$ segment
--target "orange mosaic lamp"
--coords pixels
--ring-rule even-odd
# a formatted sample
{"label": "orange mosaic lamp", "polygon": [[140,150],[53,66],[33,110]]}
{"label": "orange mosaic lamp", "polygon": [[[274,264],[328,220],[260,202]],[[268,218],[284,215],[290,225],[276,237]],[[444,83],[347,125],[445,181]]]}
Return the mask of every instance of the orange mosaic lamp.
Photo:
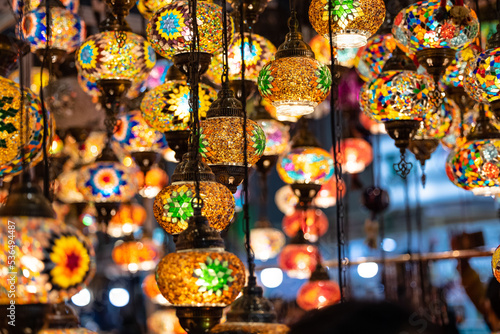
{"label": "orange mosaic lamp", "polygon": [[325,267],[324,268],[319,262],[315,269],[312,273],[309,281],[302,285],[297,294],[297,304],[303,309],[307,311],[315,309],[319,309],[339,302],[341,298],[340,288],[338,283],[330,280],[328,273]]}

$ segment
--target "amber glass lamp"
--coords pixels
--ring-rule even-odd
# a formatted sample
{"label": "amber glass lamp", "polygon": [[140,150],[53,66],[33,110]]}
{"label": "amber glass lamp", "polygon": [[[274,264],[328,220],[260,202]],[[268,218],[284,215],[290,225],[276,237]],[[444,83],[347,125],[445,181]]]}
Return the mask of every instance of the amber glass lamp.
{"label": "amber glass lamp", "polygon": [[[339,49],[360,47],[365,45],[368,37],[375,34],[384,21],[386,11],[384,1],[378,0],[344,1],[340,0],[313,0],[310,5],[309,10],[309,18],[312,25],[316,32],[331,41]],[[330,38],[330,29],[332,33]]]}
{"label": "amber glass lamp", "polygon": [[160,255],[159,247],[150,239],[146,238],[139,240],[134,240],[118,241],[112,252],[112,258],[114,262],[124,270],[133,273],[140,271],[148,271],[154,269],[159,259]]}
{"label": "amber glass lamp", "polygon": [[147,198],[155,198],[158,193],[168,184],[168,176],[166,172],[155,164],[150,170],[145,173],[141,171],[137,171],[137,177],[139,188],[139,193],[142,197]]}
{"label": "amber glass lamp", "polygon": [[282,228],[285,234],[289,237],[295,237],[300,229],[303,233],[305,239],[311,242],[316,242],[323,235],[327,232],[329,224],[327,217],[322,210],[314,207],[303,207],[298,204],[293,213],[284,217],[282,223]]}
{"label": "amber glass lamp", "polygon": [[299,116],[309,114],[313,112],[315,107],[325,99],[330,91],[332,80],[331,74],[329,68],[315,59],[315,56],[310,47],[302,40],[302,35],[299,31],[299,24],[296,16],[296,12],[292,11],[292,16],[288,22],[290,31],[287,35],[284,43],[279,47],[274,59],[265,65],[260,72],[258,79],[258,88],[261,96],[273,105],[276,109],[277,115],[292,116]]}
{"label": "amber glass lamp", "polygon": [[352,137],[342,140],[341,145],[341,153],[342,151],[341,162],[343,171],[344,171],[350,174],[355,174],[363,172],[368,165],[372,162],[373,158],[373,150],[370,144],[365,140],[361,138]]}
{"label": "amber glass lamp", "polygon": [[170,305],[170,303],[164,298],[159,289],[156,280],[155,274],[151,273],[146,276],[143,281],[141,287],[142,285],[142,290],[144,293],[153,303],[161,305]]}
{"label": "amber glass lamp", "polygon": [[114,238],[118,238],[135,232],[145,223],[147,216],[146,210],[142,205],[135,203],[123,203],[115,216],[112,217],[108,225],[107,229],[107,233]]}
{"label": "amber glass lamp", "polygon": [[297,304],[304,310],[308,311],[325,307],[340,302],[341,297],[339,284],[331,280],[326,269],[321,263],[318,263],[315,269],[312,273],[309,281],[302,285],[297,294]]}
{"label": "amber glass lamp", "polygon": [[292,278],[305,279],[309,277],[315,268],[320,258],[320,254],[318,248],[314,245],[313,245],[305,239],[303,231],[299,229],[296,235],[289,244],[285,246],[279,256],[278,261],[279,267],[286,272],[288,276]]}

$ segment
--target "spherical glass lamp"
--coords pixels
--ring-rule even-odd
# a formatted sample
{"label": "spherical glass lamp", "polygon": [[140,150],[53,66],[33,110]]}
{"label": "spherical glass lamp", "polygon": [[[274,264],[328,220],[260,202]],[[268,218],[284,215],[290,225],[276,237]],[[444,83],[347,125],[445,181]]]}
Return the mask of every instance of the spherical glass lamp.
{"label": "spherical glass lamp", "polygon": [[[22,13],[26,13],[31,10],[39,7],[43,0],[28,0],[30,1],[22,0],[16,0],[12,2],[12,9],[17,16],[21,16]],[[65,8],[76,14],[78,13],[80,2],[79,0],[62,0],[61,3]]]}
{"label": "spherical glass lamp", "polygon": [[476,79],[476,58],[472,58],[467,64],[464,71],[464,76],[463,85],[464,89],[469,96],[471,98],[475,101],[481,103],[488,103],[488,98],[491,98],[491,95],[488,94],[485,89],[487,89],[481,84],[484,83],[484,78],[481,82]]}
{"label": "spherical glass lamp", "polygon": [[309,10],[309,19],[313,27],[319,35],[321,35],[330,40],[330,26],[332,33],[332,41],[333,45],[340,49],[347,48],[360,47],[366,45],[367,39],[377,31],[384,21],[385,15],[385,5],[383,1],[379,0],[345,1],[347,0],[313,0],[310,5]]}
{"label": "spherical glass lamp", "polygon": [[139,189],[139,193],[142,197],[147,198],[155,198],[158,193],[168,184],[168,176],[166,172],[162,169],[154,165],[150,170],[145,173],[141,171],[137,172],[137,177]]}
{"label": "spherical glass lamp", "polygon": [[262,261],[266,261],[277,256],[285,244],[285,236],[280,230],[273,228],[270,222],[266,219],[259,219],[256,223],[254,228],[250,232],[250,244],[254,253],[255,259]]}
{"label": "spherical glass lamp", "polygon": [[468,62],[473,61],[477,56],[480,52],[479,48],[476,44],[472,44],[467,47],[461,50],[457,51],[455,59],[451,65],[447,67],[443,76],[442,76],[440,84],[446,88],[463,88],[465,79],[465,73]]}
{"label": "spherical glass lamp", "polygon": [[[325,209],[336,205],[337,195],[337,182],[335,177],[332,177],[331,179],[322,185],[316,196],[313,200],[312,205],[319,208]],[[342,197],[345,196],[346,191],[346,187],[342,180],[343,187],[342,188]]]}
{"label": "spherical glass lamp", "polygon": [[279,159],[277,166],[278,175],[285,183],[292,184],[296,183],[303,184],[308,184],[312,183],[321,185],[328,181],[332,177],[334,169],[332,156],[327,151],[318,147],[296,147],[298,148],[293,148],[286,154]]}
{"label": "spherical glass lamp", "polygon": [[147,275],[144,279],[142,283],[142,289],[144,293],[153,303],[163,305],[170,305],[170,303],[164,298],[159,289],[156,280],[155,274],[153,273],[148,275]]}
{"label": "spherical glass lamp", "polygon": [[[6,78],[0,77],[0,117],[2,124],[0,131],[0,176],[14,175],[20,172],[22,168],[23,161],[33,166],[41,160],[42,156],[42,149],[43,130],[44,126],[42,106],[40,101],[35,94],[25,87],[24,92],[24,112],[20,109],[21,103],[21,93],[20,86],[14,82]],[[25,118],[30,121],[26,124]],[[51,138],[49,133],[48,141]]]}
{"label": "spherical glass lamp", "polygon": [[354,174],[361,173],[372,162],[373,158],[373,151],[371,145],[365,140],[361,138],[347,138],[341,141],[341,151],[342,153],[341,158],[342,170],[350,174]]}
{"label": "spherical glass lamp", "polygon": [[266,138],[266,146],[263,155],[265,156],[276,155],[280,155],[285,152],[288,147],[288,143],[290,138],[288,126],[287,126],[280,122],[273,119],[260,119],[256,120],[257,124],[261,127],[265,134]]}
{"label": "spherical glass lamp", "polygon": [[[80,19],[78,15],[63,7],[50,6],[50,11],[51,21],[50,23],[52,32],[50,40],[48,44],[49,50],[50,62],[55,63],[62,62],[66,55],[75,51],[85,38],[86,30],[84,21]],[[28,42],[31,46],[31,51],[39,56],[43,58],[47,46],[46,41],[47,37],[46,16],[46,7],[42,5],[24,14],[21,21],[21,26],[20,37]]]}
{"label": "spherical glass lamp", "polygon": [[[320,35],[315,35],[309,42],[310,47],[314,53],[317,60],[326,65],[331,64],[331,58],[330,45],[327,39]],[[348,48],[340,49],[334,48],[334,57],[337,64],[347,68],[351,68],[355,65],[356,55],[358,51],[358,48]]]}
{"label": "spherical glass lamp", "polygon": [[83,194],[78,190],[77,185],[77,180],[79,171],[75,169],[69,170],[62,173],[57,177],[56,182],[55,192],[58,199],[63,202],[68,204],[75,203],[83,203],[85,200]]}
{"label": "spherical glass lamp", "polygon": [[282,221],[282,228],[284,233],[289,237],[295,237],[300,229],[303,233],[305,239],[311,242],[315,242],[327,232],[329,224],[327,217],[322,210],[312,207],[306,208],[296,207],[295,212],[290,215],[285,216]]}
{"label": "spherical glass lamp", "polygon": [[115,263],[120,266],[123,270],[128,271],[133,273],[139,271],[148,271],[155,268],[160,256],[159,247],[150,239],[143,238],[142,240],[138,241],[134,240],[128,241],[118,241],[112,251],[112,258]]}
{"label": "spherical glass lamp", "polygon": [[90,81],[96,82],[98,86],[104,80],[123,80],[129,82],[133,87],[142,84],[147,78],[156,61],[156,55],[150,44],[139,35],[126,31],[121,31],[118,33],[114,31],[103,31],[103,32],[93,35],[86,39],[77,51],[76,56],[76,66],[80,75]]}
{"label": "spherical glass lamp", "polygon": [[303,309],[307,311],[318,309],[337,303],[341,300],[340,289],[338,283],[330,280],[327,270],[322,265],[318,264],[318,265],[312,274],[310,280],[300,287],[297,296],[297,304]]}
{"label": "spherical glass lamp", "polygon": [[289,20],[289,25],[290,31],[287,35],[285,42],[280,46],[274,60],[267,63],[260,72],[258,79],[258,88],[261,96],[273,105],[276,109],[277,115],[294,116],[299,116],[312,113],[317,105],[325,100],[330,90],[332,82],[331,74],[329,68],[315,59],[314,54],[311,49],[302,39],[302,35],[298,29],[298,21],[293,15]]}
{"label": "spherical glass lamp", "polygon": [[[245,168],[250,167],[258,161],[264,152],[266,144],[266,138],[263,130],[255,121],[248,119],[246,125],[245,134],[243,135],[244,114],[241,102],[234,97],[234,92],[228,89],[224,89],[219,92],[217,100],[211,105],[207,115],[207,119],[200,121],[200,153],[217,177],[217,180],[226,186],[235,194],[237,186],[244,180]],[[243,151],[244,151],[245,140],[242,136],[246,135],[247,167],[245,164]]]}
{"label": "spherical glass lamp", "polygon": [[146,209],[139,204],[135,203],[123,203],[118,211],[115,216],[113,216],[108,224],[107,233],[111,236],[115,238],[119,238],[123,236],[128,235],[135,232],[145,223],[147,216]]}
{"label": "spherical glass lamp", "polygon": [[174,0],[138,0],[137,3],[137,8],[143,17],[148,21],[152,18],[156,11],[157,11],[167,5],[171,4]]}
{"label": "spherical glass lamp", "polygon": [[290,244],[284,247],[278,258],[278,263],[280,268],[287,273],[288,276],[292,278],[303,279],[309,278],[317,264],[320,255],[317,247],[313,245],[305,243],[298,244]]}
{"label": "spherical glass lamp", "polygon": [[200,181],[200,195],[203,200],[204,204],[202,211],[212,227],[219,231],[225,229],[230,223],[233,217],[235,205],[234,199],[231,193],[226,187],[215,181],[215,176],[204,162],[194,160],[189,152],[177,167],[172,176],[172,181],[171,185],[166,187],[157,195],[153,209],[155,217],[158,222],[167,233],[175,235],[180,233],[186,229],[188,225],[188,220],[194,213],[192,202],[195,195],[195,173],[199,172],[198,180]]}

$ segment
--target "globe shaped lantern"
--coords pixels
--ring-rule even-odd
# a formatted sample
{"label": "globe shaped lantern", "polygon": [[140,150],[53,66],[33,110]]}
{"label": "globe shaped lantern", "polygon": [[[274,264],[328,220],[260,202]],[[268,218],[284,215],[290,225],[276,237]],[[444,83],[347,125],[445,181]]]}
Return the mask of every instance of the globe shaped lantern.
{"label": "globe shaped lantern", "polygon": [[164,170],[157,166],[153,166],[150,170],[145,173],[141,171],[137,172],[137,177],[139,188],[139,193],[142,197],[147,198],[155,198],[158,193],[168,184],[168,175]]}
{"label": "globe shaped lantern", "polygon": [[195,185],[196,177],[195,173],[199,173],[198,179],[200,183],[200,195],[204,202],[204,206],[202,212],[206,217],[212,227],[219,231],[223,230],[230,224],[234,214],[235,203],[232,194],[226,187],[215,181],[215,176],[205,162],[194,160],[192,153],[187,153],[184,157],[183,161],[178,165],[172,176],[172,181],[171,185],[166,187],[157,195],[153,208],[155,217],[158,222],[167,233],[175,235],[180,233],[188,227],[188,220],[194,213],[192,202],[195,195]]}
{"label": "globe shaped lantern", "polygon": [[498,165],[498,160],[500,144],[500,132],[493,126],[488,118],[486,118],[484,108],[481,108],[479,117],[476,124],[467,137],[467,141],[450,152],[446,164],[446,172],[448,177],[455,185],[466,190],[470,190],[476,195],[490,196],[500,193],[500,168]]}
{"label": "globe shaped lantern", "polygon": [[[342,154],[341,158],[342,170],[350,174],[354,174],[361,173],[372,162],[373,158],[373,150],[370,144],[365,140],[361,138],[356,138],[347,138],[343,140],[340,145]],[[331,151],[333,153],[333,147]]]}
{"label": "globe shaped lantern", "polygon": [[63,202],[69,204],[78,203],[82,203],[85,201],[82,193],[78,190],[77,185],[78,172],[77,168],[62,172],[56,179],[56,182],[55,193],[58,199]]}
{"label": "globe shaped lantern", "polygon": [[[314,54],[311,49],[302,39],[302,35],[299,31],[298,23],[295,12],[292,12],[292,16],[288,23],[290,30],[283,44],[279,47],[274,59],[265,65],[260,72],[258,79],[258,88],[261,96],[273,105],[276,109],[277,115],[292,116],[299,116],[312,113],[318,104],[324,101],[330,90],[332,82],[331,73],[327,66],[316,60]],[[301,72],[301,76],[296,74]]]}
{"label": "globe shaped lantern", "polygon": [[136,232],[145,223],[147,216],[146,209],[139,204],[135,203],[125,203],[120,206],[118,211],[115,216],[113,216],[108,224],[107,233],[111,236],[115,238],[119,238]]}
{"label": "globe shaped lantern", "polygon": [[302,285],[297,294],[297,302],[300,307],[305,310],[308,311],[315,309],[319,309],[340,302],[341,297],[339,284],[330,280],[328,273],[325,267],[324,268],[319,262],[315,269],[312,273],[309,281]]}
{"label": "globe shaped lantern", "polygon": [[[38,7],[42,4],[42,0],[31,0],[27,1],[21,0],[12,1],[12,9],[17,16],[21,16],[26,13]],[[76,14],[78,13],[80,2],[79,0],[63,0],[59,2],[67,9]]]}
{"label": "globe shaped lantern", "polygon": [[366,45],[367,39],[377,31],[384,21],[386,11],[384,2],[379,0],[348,1],[336,0],[313,0],[310,5],[309,10],[309,19],[316,32],[329,40],[336,47],[340,49],[359,47]]}
{"label": "globe shaped lantern", "polygon": [[124,270],[134,273],[138,271],[148,271],[154,269],[160,257],[159,247],[150,239],[144,238],[140,240],[136,240],[118,241],[112,251],[112,258],[114,262]]}
{"label": "globe shaped lantern", "polygon": [[466,72],[467,64],[475,59],[480,52],[480,48],[476,44],[472,44],[467,47],[456,52],[456,56],[451,65],[447,67],[440,81],[440,86],[446,90],[446,95],[454,100],[459,106],[463,107],[468,101],[461,102],[463,101],[461,100],[468,97],[464,90],[464,84],[466,80]]}
{"label": "globe shaped lantern", "polygon": [[171,308],[161,308],[149,316],[147,320],[147,324],[148,328],[152,333],[157,334],[186,334],[185,330],[182,328],[176,315],[175,309]]}
{"label": "globe shaped lantern", "polygon": [[280,268],[287,273],[290,278],[305,279],[309,277],[315,268],[320,258],[319,251],[317,247],[307,242],[304,238],[303,232],[299,229],[297,235],[292,239],[291,243],[285,246],[279,255],[278,262]]}
{"label": "globe shaped lantern", "polygon": [[436,84],[438,83],[445,70],[455,58],[456,51],[466,47],[476,38],[479,30],[479,23],[475,12],[459,1],[454,5],[449,1],[421,1],[405,8],[397,15],[394,21],[393,34],[397,40],[408,48],[411,53],[415,53],[420,64],[426,68],[427,72],[433,76]]}
{"label": "globe shaped lantern", "polygon": [[164,298],[159,289],[156,280],[155,275],[153,272],[152,274],[148,274],[144,279],[142,283],[142,289],[144,293],[153,303],[163,305],[169,305],[170,303]]}
{"label": "globe shaped lantern", "polygon": [[311,242],[316,242],[323,235],[327,232],[329,224],[327,217],[322,210],[314,207],[302,207],[298,205],[293,213],[284,217],[282,223],[282,228],[285,234],[289,237],[295,237],[300,229],[303,233],[305,239]]}
{"label": "globe shaped lantern", "polygon": [[[317,60],[326,65],[331,65],[331,58],[330,45],[328,39],[327,39],[321,35],[315,35],[309,42],[311,49],[314,53]],[[356,60],[356,55],[359,49],[357,48],[344,48],[342,49],[334,48],[334,57],[336,64],[343,67],[347,69],[355,66]]]}
{"label": "globe shaped lantern", "polygon": [[266,261],[277,256],[285,244],[285,238],[284,234],[279,229],[273,228],[268,220],[260,220],[256,222],[256,223],[254,228],[250,231],[250,244],[252,249],[254,253],[255,259],[262,261]]}

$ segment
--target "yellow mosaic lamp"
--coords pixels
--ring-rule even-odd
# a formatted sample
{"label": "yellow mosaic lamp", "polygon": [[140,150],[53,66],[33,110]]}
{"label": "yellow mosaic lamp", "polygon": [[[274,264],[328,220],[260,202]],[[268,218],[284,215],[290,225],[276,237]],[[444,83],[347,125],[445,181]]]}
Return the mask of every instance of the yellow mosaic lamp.
{"label": "yellow mosaic lamp", "polygon": [[309,10],[309,19],[316,32],[321,35],[330,40],[330,26],[332,32],[331,41],[335,47],[342,49],[360,47],[366,45],[368,38],[377,32],[384,21],[386,11],[384,1],[380,0],[313,0],[310,5]]}

